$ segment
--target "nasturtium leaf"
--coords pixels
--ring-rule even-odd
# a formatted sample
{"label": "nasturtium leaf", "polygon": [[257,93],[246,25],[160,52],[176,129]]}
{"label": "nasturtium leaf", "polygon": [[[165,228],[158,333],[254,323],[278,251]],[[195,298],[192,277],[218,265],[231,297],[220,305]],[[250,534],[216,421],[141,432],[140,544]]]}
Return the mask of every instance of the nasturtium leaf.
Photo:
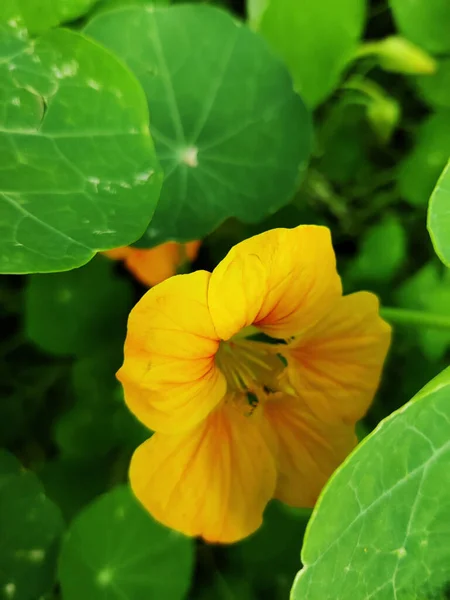
{"label": "nasturtium leaf", "polygon": [[97,600],[102,597],[111,600],[148,600],[153,597],[168,600],[183,600],[190,585],[193,562],[193,541],[159,524],[140,506],[128,487],[121,486],[104,495],[83,510],[73,521],[63,545],[59,565],[59,576],[64,600]]}
{"label": "nasturtium leaf", "polygon": [[450,152],[450,109],[441,111],[430,116],[419,128],[412,151],[401,164],[398,177],[399,190],[403,198],[413,205],[420,206],[426,206],[438,178],[447,163]]}
{"label": "nasturtium leaf", "polygon": [[436,253],[445,265],[450,268],[450,160],[441,175],[435,187],[430,199],[428,211],[428,220],[427,225]]}
{"label": "nasturtium leaf", "polygon": [[381,222],[368,229],[362,239],[361,247],[356,258],[349,268],[348,275],[353,279],[359,281],[388,281],[394,277],[405,261],[407,252],[407,236],[401,221],[398,217],[392,215],[384,217]]}
{"label": "nasturtium leaf", "polygon": [[97,257],[86,266],[63,273],[39,274],[31,275],[25,293],[25,329],[29,339],[48,352],[61,355],[82,355],[93,352],[101,346],[124,340],[127,315],[132,305],[131,288],[128,282],[114,275],[114,263],[103,257]]}
{"label": "nasturtium leaf", "polygon": [[54,582],[55,575],[57,544],[63,528],[63,522],[59,509],[44,495],[42,485],[33,473],[23,470],[17,460],[5,451],[0,451],[0,599],[5,600],[34,600],[51,588]]}
{"label": "nasturtium leaf", "polygon": [[367,598],[379,600],[430,598],[450,579],[450,548],[448,540],[450,533],[450,471],[448,467],[450,459],[450,367],[425,386],[413,400],[384,420],[356,449],[332,477],[321,495],[308,526],[302,551],[303,568],[297,576],[291,596],[293,600],[349,600]]}
{"label": "nasturtium leaf", "polygon": [[437,54],[442,54],[450,52],[450,38],[449,34],[450,12],[450,2],[447,0],[423,0],[415,2],[410,2],[403,0],[388,0],[398,28],[403,35],[429,52]]}
{"label": "nasturtium leaf", "polygon": [[416,81],[421,92],[426,101],[432,106],[439,108],[450,108],[450,58],[443,58],[437,62],[437,71],[432,75],[418,77]]}
{"label": "nasturtium leaf", "polygon": [[151,218],[158,195],[162,176],[155,155],[148,127],[148,110],[143,92],[135,78],[122,63],[105,49],[81,35],[67,30],[54,30],[34,41],[28,41],[19,16],[0,25],[0,78],[3,86],[0,115],[2,167],[0,171],[0,273],[19,273],[58,271],[77,267],[89,261],[97,251],[128,244],[141,236]]}
{"label": "nasturtium leaf", "polygon": [[137,5],[145,5],[158,4],[167,5],[169,2],[169,0],[100,0],[97,5],[92,15],[93,16],[106,11],[123,7]]}
{"label": "nasturtium leaf", "polygon": [[285,61],[293,77],[296,88],[308,105],[314,107],[325,99],[337,86],[344,70],[354,56],[364,28],[366,4],[365,0],[286,0],[269,0],[267,7],[260,18],[258,30]]}
{"label": "nasturtium leaf", "polygon": [[151,224],[139,245],[149,247],[171,239],[182,241],[202,238],[226,218],[233,216],[247,222],[256,222],[288,202],[293,194],[309,152],[311,132],[309,116],[300,98],[294,93],[288,72],[259,36],[221,10],[202,5],[180,5],[169,7],[132,7],[100,14],[89,23],[85,31],[124,59],[137,76],[146,92],[152,118],[151,131],[165,176],[160,200]]}
{"label": "nasturtium leaf", "polygon": [[75,19],[85,14],[98,0],[31,0],[17,0],[18,5],[25,24],[31,34],[41,34],[47,30],[58,25]]}

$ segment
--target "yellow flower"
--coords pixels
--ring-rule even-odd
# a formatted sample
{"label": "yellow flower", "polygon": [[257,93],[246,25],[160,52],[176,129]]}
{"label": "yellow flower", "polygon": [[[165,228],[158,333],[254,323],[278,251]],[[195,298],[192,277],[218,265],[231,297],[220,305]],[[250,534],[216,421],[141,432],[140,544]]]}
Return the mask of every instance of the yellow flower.
{"label": "yellow flower", "polygon": [[123,260],[126,267],[140,282],[149,287],[153,286],[176,274],[177,270],[184,262],[196,259],[201,242],[196,241],[183,244],[173,242],[168,242],[150,249],[143,249],[132,247],[123,247],[104,252],[103,254],[112,259],[117,260]]}
{"label": "yellow flower", "polygon": [[[260,526],[265,505],[274,497],[294,506],[312,506],[328,477],[355,445],[354,425],[366,412],[377,386],[390,338],[390,327],[379,317],[377,297],[366,292],[343,296],[328,228],[304,225],[293,230],[277,229],[258,235],[235,246],[212,273],[202,271],[173,277],[149,291],[130,313],[124,363],[118,374],[130,410],[156,434],[136,450],[130,468],[130,479],[135,495],[156,519],[179,531],[214,542],[232,543],[249,535]],[[255,331],[272,337],[271,343],[255,339]]]}

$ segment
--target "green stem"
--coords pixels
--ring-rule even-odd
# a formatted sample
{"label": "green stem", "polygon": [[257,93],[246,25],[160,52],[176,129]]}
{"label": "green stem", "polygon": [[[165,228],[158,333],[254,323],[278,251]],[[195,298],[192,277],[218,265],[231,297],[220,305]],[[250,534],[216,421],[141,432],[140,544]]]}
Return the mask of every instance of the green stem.
{"label": "green stem", "polygon": [[392,324],[418,325],[423,327],[443,329],[450,329],[450,314],[449,316],[399,308],[384,307],[379,310],[382,317]]}

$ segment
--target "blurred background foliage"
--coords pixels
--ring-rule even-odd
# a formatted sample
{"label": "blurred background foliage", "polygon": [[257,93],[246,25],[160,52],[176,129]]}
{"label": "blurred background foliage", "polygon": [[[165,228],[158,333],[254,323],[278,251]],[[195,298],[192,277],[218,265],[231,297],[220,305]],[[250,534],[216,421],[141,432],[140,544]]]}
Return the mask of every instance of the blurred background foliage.
{"label": "blurred background foliage", "polygon": [[[0,551],[0,598],[23,600],[133,599],[286,599],[300,565],[299,553],[309,511],[289,509],[273,501],[266,511],[264,525],[253,537],[229,547],[217,547],[186,539],[155,524],[135,502],[124,485],[131,453],[150,433],[126,410],[115,374],[120,364],[128,311],[145,291],[121,265],[99,255],[84,267],[63,273],[0,277],[0,313],[2,337],[0,344],[0,445],[7,450],[0,457],[0,507],[2,512]],[[236,242],[272,227],[292,227],[305,222],[330,226],[346,293],[365,288],[378,294],[383,305],[449,315],[450,275],[435,255],[425,227],[428,200],[450,152],[450,19],[444,32],[432,17],[433,3],[421,2],[421,14],[405,11],[401,0],[371,0],[362,19],[363,2],[327,0],[304,3],[309,7],[303,15],[294,1],[249,0],[251,24],[284,60],[313,114],[313,148],[309,165],[290,202],[257,224],[245,224],[233,218],[225,221],[207,236],[192,267],[211,270]],[[450,333],[438,329],[397,325],[380,390],[360,429],[362,436],[408,400],[449,362]],[[146,2],[135,0],[80,1],[76,11],[44,22],[44,13],[28,15],[37,32],[61,22],[78,30],[94,15],[115,6]],[[311,33],[305,45],[278,30],[295,11],[298,18],[305,18]],[[349,26],[348,40],[335,39],[325,23],[321,30],[320,13],[333,8],[335,20]],[[243,19],[248,9],[241,0],[223,0],[216,3]],[[374,43],[400,35],[415,45]],[[61,535],[66,528],[58,570],[56,564]],[[317,78],[316,59],[322,67],[323,79]],[[329,64],[328,43],[337,60]],[[16,529],[3,536],[12,522]],[[90,547],[89,559],[82,555]]]}

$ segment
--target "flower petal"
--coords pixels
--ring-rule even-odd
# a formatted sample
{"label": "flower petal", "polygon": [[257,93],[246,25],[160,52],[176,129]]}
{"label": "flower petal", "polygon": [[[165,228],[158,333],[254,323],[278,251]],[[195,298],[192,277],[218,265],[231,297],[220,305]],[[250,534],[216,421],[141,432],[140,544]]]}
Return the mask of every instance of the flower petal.
{"label": "flower petal", "polygon": [[200,536],[211,542],[233,543],[249,535],[261,525],[264,508],[274,493],[276,477],[274,460],[261,434],[257,420],[245,416],[227,402],[193,430],[177,435],[156,434],[138,448],[133,456],[130,469],[131,486],[136,496],[152,515],[164,524],[190,536]]}
{"label": "flower petal", "polygon": [[216,330],[222,339],[228,339],[246,326],[254,324],[273,337],[286,338],[299,333],[323,317],[342,293],[340,280],[336,270],[335,258],[329,229],[318,226],[301,226],[294,229],[274,229],[246,240],[236,245],[212,273],[208,293],[208,303]]}
{"label": "flower petal", "polygon": [[332,423],[320,421],[300,398],[274,393],[273,398],[264,405],[265,416],[278,449],[277,454],[278,478],[275,497],[290,505],[298,507],[312,507],[327,480],[356,444],[356,438],[353,427],[338,422]]}
{"label": "flower petal", "polygon": [[154,286],[175,275],[179,267],[187,260],[193,260],[197,254],[201,242],[190,242],[185,244],[181,244],[174,242],[168,242],[150,249],[143,249],[133,248],[131,253],[127,256],[125,261],[128,269],[143,283],[148,286]]}
{"label": "flower petal", "polygon": [[375,295],[367,292],[359,292],[341,298],[332,311],[323,319],[290,345],[284,354],[289,362],[288,373],[290,382],[295,390],[321,419],[342,419],[349,423],[354,423],[363,417],[368,408],[378,386],[383,364],[390,342],[390,326],[379,317],[379,303]]}
{"label": "flower petal", "polygon": [[203,270],[191,274],[172,277],[147,292],[131,312],[128,323],[128,330],[124,351],[124,363],[117,376],[123,385],[127,404],[132,412],[152,430],[172,433],[188,429],[203,420],[218,404],[226,393],[226,379],[215,365],[214,358],[219,342],[207,307],[206,296],[210,274]]}

